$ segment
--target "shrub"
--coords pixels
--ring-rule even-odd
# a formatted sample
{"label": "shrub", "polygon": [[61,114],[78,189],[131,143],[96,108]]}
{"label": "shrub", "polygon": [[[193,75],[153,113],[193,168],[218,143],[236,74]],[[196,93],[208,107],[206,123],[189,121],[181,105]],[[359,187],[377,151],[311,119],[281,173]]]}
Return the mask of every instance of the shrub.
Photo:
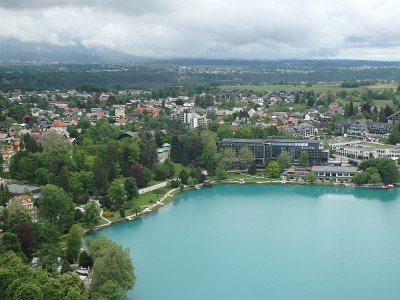
{"label": "shrub", "polygon": [[103,213],[103,217],[108,218],[110,218],[114,216],[114,213],[110,211],[104,211]]}
{"label": "shrub", "polygon": [[180,184],[180,181],[178,180],[171,180],[170,183],[169,182],[171,188],[178,188]]}

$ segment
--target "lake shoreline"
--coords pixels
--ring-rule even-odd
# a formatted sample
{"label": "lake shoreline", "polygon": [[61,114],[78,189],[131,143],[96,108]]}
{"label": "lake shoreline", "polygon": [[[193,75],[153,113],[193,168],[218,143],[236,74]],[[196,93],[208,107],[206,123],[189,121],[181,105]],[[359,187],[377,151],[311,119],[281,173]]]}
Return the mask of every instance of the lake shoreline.
{"label": "lake shoreline", "polygon": [[[197,186],[186,186],[182,191],[178,188],[173,188],[170,190],[155,203],[150,205],[141,212],[135,215],[129,215],[122,219],[115,221],[110,221],[110,223],[96,226],[94,229],[86,231],[87,233],[91,233],[102,229],[111,226],[120,224],[125,222],[129,222],[143,217],[151,213],[156,211],[160,208],[174,200],[175,196],[184,192],[195,190]],[[310,183],[306,182],[302,182],[286,181],[283,180],[279,181],[269,180],[271,181],[263,181],[249,182],[238,180],[222,180],[220,181],[212,181],[211,184],[214,185],[230,184],[241,185],[290,185],[313,186],[326,186],[348,188],[359,188],[378,189],[378,187],[374,187],[369,185],[356,185],[348,183],[319,182]],[[201,187],[204,188],[211,188],[209,187]],[[395,184],[394,187],[398,187]],[[168,200],[165,202],[163,201]]]}

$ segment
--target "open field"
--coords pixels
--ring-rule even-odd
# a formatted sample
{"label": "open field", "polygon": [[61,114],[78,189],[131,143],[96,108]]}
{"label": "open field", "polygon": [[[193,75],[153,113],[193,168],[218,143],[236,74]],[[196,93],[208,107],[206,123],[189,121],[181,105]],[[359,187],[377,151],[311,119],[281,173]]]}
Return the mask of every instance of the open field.
{"label": "open field", "polygon": [[379,84],[363,86],[355,88],[344,88],[339,85],[341,84],[317,84],[310,86],[303,85],[299,84],[291,85],[262,85],[258,86],[248,85],[226,86],[221,86],[220,88],[225,90],[229,90],[233,89],[238,90],[252,90],[256,92],[267,92],[284,90],[285,91],[296,91],[301,90],[305,91],[326,92],[330,91],[335,93],[340,91],[344,91],[351,92],[355,90],[365,90],[369,89],[373,90],[396,89],[398,85],[396,82],[392,84]]}

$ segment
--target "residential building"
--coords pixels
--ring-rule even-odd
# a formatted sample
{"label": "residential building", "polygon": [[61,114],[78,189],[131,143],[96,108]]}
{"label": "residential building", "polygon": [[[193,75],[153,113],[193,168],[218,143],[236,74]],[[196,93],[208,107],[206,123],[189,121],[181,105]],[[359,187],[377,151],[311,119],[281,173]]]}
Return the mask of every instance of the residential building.
{"label": "residential building", "polygon": [[125,105],[114,105],[114,115],[116,119],[120,119],[125,117]]}
{"label": "residential building", "polygon": [[376,158],[383,158],[400,159],[400,146],[387,145],[378,143],[368,142],[364,142],[360,140],[353,140],[349,141],[331,144],[331,149],[338,155],[345,156],[351,158],[363,159]]}
{"label": "residential building", "polygon": [[400,122],[400,111],[398,112],[397,112],[391,115],[387,118],[387,122],[390,124],[399,124]]}
{"label": "residential building", "polygon": [[311,170],[311,168],[307,167],[292,167],[294,166],[290,167],[284,172],[284,174],[288,180],[295,180],[299,181],[300,180],[304,180],[304,178]]}
{"label": "residential building", "polygon": [[164,143],[161,148],[158,148],[157,151],[157,162],[162,163],[166,161],[166,160],[170,158],[170,151],[171,145],[167,143]]}
{"label": "residential building", "polygon": [[67,132],[67,126],[63,121],[59,120],[55,120],[54,122],[50,124],[49,129],[49,131],[53,131],[56,132],[61,135],[65,135]]}
{"label": "residential building", "polygon": [[160,111],[160,109],[152,107],[138,107],[133,111],[136,113],[142,113],[146,112],[152,116],[153,118],[158,116]]}
{"label": "residential building", "polygon": [[203,126],[207,124],[207,120],[205,116],[201,116],[197,114],[193,117],[190,120],[190,126],[192,129]]}
{"label": "residential building", "polygon": [[302,123],[292,126],[290,126],[284,129],[284,130],[290,134],[295,137],[304,138],[310,138],[314,137],[317,132],[317,129],[313,125],[306,123]]}
{"label": "residential building", "polygon": [[341,130],[342,134],[346,134],[349,136],[364,138],[365,137],[371,137],[375,135],[380,136],[385,136],[389,134],[391,126],[391,124],[379,122],[374,121],[366,119],[359,119],[357,120],[343,120],[336,122],[334,126],[336,130]]}
{"label": "residential building", "polygon": [[173,118],[180,121],[183,124],[189,126],[193,129],[207,124],[207,120],[206,117],[201,115],[196,112],[186,108],[172,115]]}
{"label": "residential building", "polygon": [[37,211],[32,198],[31,196],[24,194],[23,195],[15,196],[10,199],[7,205],[8,206],[16,205],[20,205],[27,209],[29,213],[33,220],[35,220]]}

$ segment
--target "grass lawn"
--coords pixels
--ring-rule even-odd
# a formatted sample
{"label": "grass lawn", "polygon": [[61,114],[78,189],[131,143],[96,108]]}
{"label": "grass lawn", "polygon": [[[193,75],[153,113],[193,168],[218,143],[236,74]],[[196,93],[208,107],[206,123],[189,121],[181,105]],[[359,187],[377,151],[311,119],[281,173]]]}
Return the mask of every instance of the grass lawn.
{"label": "grass lawn", "polygon": [[392,148],[395,146],[391,145],[385,145],[373,143],[365,142],[361,142],[363,143],[359,143],[362,145],[367,146],[377,147],[375,148],[382,149]]}
{"label": "grass lawn", "polygon": [[[167,187],[163,188],[160,188],[160,189],[145,193],[138,196],[135,200],[136,204],[140,207],[139,212],[143,211],[144,208],[141,206],[149,205],[153,204],[167,193],[171,188]],[[114,222],[121,220],[121,217],[119,211],[113,211],[114,216],[110,218],[107,218],[109,221]],[[135,211],[132,209],[127,209],[125,213],[127,215],[126,216],[135,214]],[[105,220],[101,219],[100,225],[101,224],[106,224]]]}
{"label": "grass lawn", "polygon": [[391,100],[373,100],[373,104],[379,108],[385,107],[386,105],[393,106],[393,101]]}
{"label": "grass lawn", "polygon": [[160,183],[166,181],[164,180],[160,181],[156,180],[151,180],[153,181],[150,181],[146,187],[149,187]]}
{"label": "grass lawn", "polygon": [[330,91],[335,93],[340,91],[344,91],[351,92],[355,90],[364,90],[368,89],[375,90],[393,89],[396,90],[398,85],[395,83],[393,84],[379,84],[357,87],[359,88],[344,88],[339,85],[341,84],[316,84],[309,86],[299,84],[291,85],[267,85],[255,86],[249,85],[227,86],[222,86],[219,88],[228,90],[232,89],[241,90],[252,90],[256,92],[265,92],[278,91],[283,90],[288,92],[301,90],[305,91],[326,92]]}
{"label": "grass lawn", "polygon": [[136,202],[138,206],[149,205],[155,202],[166,194],[170,189],[169,187],[164,187],[166,188],[162,188],[149,192],[139,195],[134,201]]}
{"label": "grass lawn", "polygon": [[113,215],[114,213],[113,217],[109,218],[107,218],[108,220],[112,222],[115,222],[122,219],[121,218],[119,211],[113,211]]}
{"label": "grass lawn", "polygon": [[99,226],[100,225],[108,224],[108,222],[107,222],[102,218],[100,218]]}

